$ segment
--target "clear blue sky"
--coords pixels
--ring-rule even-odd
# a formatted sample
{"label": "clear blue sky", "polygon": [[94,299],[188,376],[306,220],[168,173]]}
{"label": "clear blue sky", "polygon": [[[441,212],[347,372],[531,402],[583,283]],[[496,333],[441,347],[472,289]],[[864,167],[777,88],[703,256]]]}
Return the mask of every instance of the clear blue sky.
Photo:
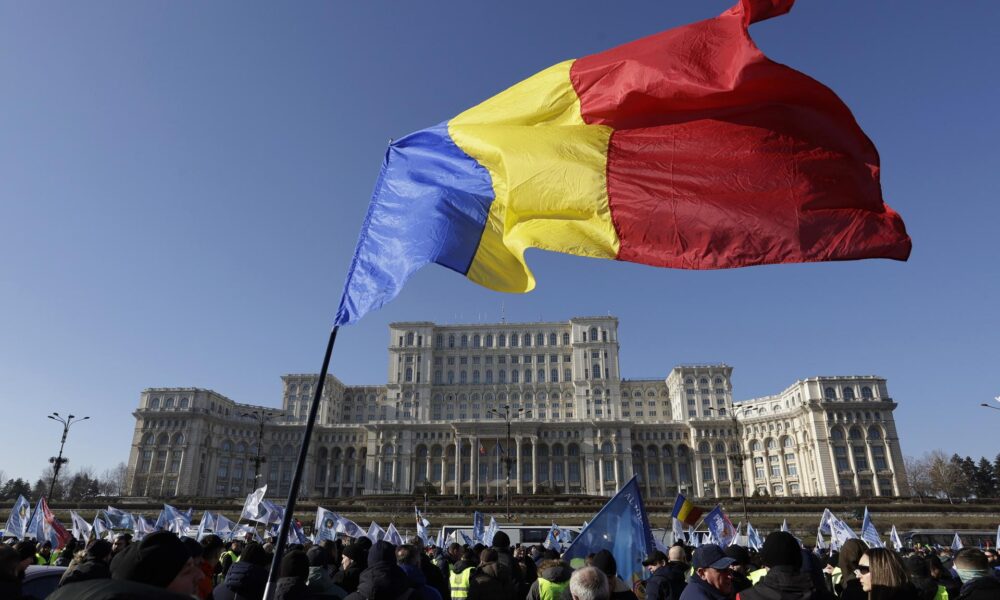
{"label": "clear blue sky", "polygon": [[[93,417],[73,429],[66,449],[72,466],[92,465],[98,472],[128,457],[139,392],[149,386],[195,386],[213,389],[240,402],[278,405],[281,373],[317,372],[344,278],[387,140],[442,121],[548,65],[721,12],[729,0],[598,2],[445,2],[3,2],[0,6],[0,393],[4,445],[0,466],[9,476],[37,477],[57,449],[60,430],[44,416],[54,410]],[[331,371],[347,383],[381,384],[386,378],[387,323],[399,320],[496,321],[504,304],[508,320],[563,320],[575,315],[616,314],[621,320],[622,368],[626,377],[664,377],[675,364],[718,360],[733,365],[736,399],[776,393],[801,377],[873,373],[887,378],[906,455],[938,448],[976,456],[996,454],[1000,414],[977,406],[1000,394],[1000,235],[1000,155],[998,2],[887,2],[802,0],[789,15],[753,26],[752,33],[765,53],[824,82],[841,95],[882,153],[884,197],[903,217],[915,244],[911,260],[792,265],[713,272],[668,270],[531,251],[528,259],[540,282],[536,291],[519,297],[487,291],[438,266],[420,271],[396,301],[341,333]]]}

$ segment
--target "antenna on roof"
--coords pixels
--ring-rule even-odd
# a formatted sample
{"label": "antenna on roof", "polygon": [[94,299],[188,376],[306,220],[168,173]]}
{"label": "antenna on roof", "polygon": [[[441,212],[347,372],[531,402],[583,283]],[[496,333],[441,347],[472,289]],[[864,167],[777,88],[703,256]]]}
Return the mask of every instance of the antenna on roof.
{"label": "antenna on roof", "polygon": [[502,300],[500,306],[501,319],[501,323],[505,323],[505,316],[504,303]]}

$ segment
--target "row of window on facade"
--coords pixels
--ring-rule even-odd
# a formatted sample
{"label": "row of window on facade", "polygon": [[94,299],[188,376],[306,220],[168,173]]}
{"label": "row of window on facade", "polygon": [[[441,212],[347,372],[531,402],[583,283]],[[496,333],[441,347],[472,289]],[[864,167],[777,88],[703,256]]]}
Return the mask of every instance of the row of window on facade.
{"label": "row of window on facade", "polygon": [[[175,397],[170,396],[163,399],[163,409],[171,409],[175,407]],[[148,408],[152,409],[156,409],[160,408],[160,397],[154,396],[149,401]],[[180,409],[185,409],[189,407],[189,403],[190,401],[188,397],[181,397],[176,405]]]}
{"label": "row of window on facade", "polygon": [[[435,369],[432,383],[440,385],[495,383],[504,384],[508,383],[508,372],[504,369],[497,370],[495,381],[493,369],[487,369],[481,374],[480,370],[474,370],[470,373],[466,370],[462,370],[457,373],[457,381],[455,371],[449,370],[446,377],[443,370]],[[523,371],[515,370],[510,371],[510,383],[533,383],[533,372],[530,368]],[[572,369],[563,369],[563,379],[559,380],[559,369],[550,369],[548,373],[548,382],[573,382]],[[413,367],[407,367],[404,372],[398,374],[398,379],[403,382],[414,382],[419,383],[421,379],[419,370],[415,373]],[[609,368],[603,368],[598,364],[593,364],[588,373],[590,379],[609,379]],[[546,382],[546,369],[537,369],[534,381],[538,383]]]}
{"label": "row of window on facade", "polygon": [[[561,339],[561,345],[565,346],[570,344],[570,334],[565,332],[559,335],[551,331],[548,335],[541,333],[532,334],[528,333],[471,334],[448,334],[447,339],[447,348],[475,348],[509,347],[554,346],[558,346]],[[593,327],[580,333],[583,342],[608,341],[608,331]],[[401,336],[397,339],[400,346],[423,346],[423,336],[409,331],[405,336]],[[442,334],[436,334],[435,339],[435,348],[446,348],[446,337]]]}
{"label": "row of window on facade", "polygon": [[[844,400],[853,400],[857,399],[854,388],[849,386],[845,386],[841,388],[841,394],[840,398]],[[874,394],[872,388],[868,386],[862,386],[860,390],[860,395],[861,399],[874,399]],[[824,398],[827,399],[834,400],[838,399],[837,390],[835,387],[829,387],[829,386],[824,389]]]}

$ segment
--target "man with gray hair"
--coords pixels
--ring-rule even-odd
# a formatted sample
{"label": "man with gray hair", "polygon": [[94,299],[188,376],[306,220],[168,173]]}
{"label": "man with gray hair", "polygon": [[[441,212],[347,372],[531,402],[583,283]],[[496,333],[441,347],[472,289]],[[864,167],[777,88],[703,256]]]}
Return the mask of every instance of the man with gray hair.
{"label": "man with gray hair", "polygon": [[574,572],[570,579],[569,589],[573,600],[608,600],[610,597],[608,578],[600,570],[592,566],[588,566],[580,569]]}

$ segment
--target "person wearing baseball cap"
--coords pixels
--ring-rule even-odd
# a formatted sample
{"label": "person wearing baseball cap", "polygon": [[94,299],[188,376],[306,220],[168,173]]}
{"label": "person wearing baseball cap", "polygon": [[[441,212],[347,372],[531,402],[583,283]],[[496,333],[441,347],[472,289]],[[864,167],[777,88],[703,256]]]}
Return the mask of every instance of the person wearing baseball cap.
{"label": "person wearing baseball cap", "polygon": [[693,556],[692,565],[696,572],[690,579],[679,600],[730,600],[733,596],[732,573],[729,567],[736,561],[732,558],[727,556],[720,546],[715,544],[704,544],[696,549]]}

